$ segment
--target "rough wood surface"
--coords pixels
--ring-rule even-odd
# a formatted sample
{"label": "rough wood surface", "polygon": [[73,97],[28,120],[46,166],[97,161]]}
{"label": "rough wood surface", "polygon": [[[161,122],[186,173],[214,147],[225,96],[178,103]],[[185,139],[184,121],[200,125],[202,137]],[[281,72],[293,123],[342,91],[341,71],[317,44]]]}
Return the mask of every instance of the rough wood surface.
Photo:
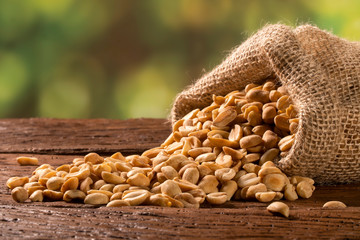
{"label": "rough wood surface", "polygon": [[[0,120],[0,234],[0,239],[21,239],[25,238],[40,239],[96,238],[101,239],[109,238],[132,239],[136,238],[147,239],[167,239],[171,238],[192,239],[262,238],[311,239],[329,238],[352,239],[360,238],[360,185],[326,186],[318,186],[312,198],[287,203],[290,207],[290,219],[274,216],[266,211],[267,204],[255,202],[230,202],[218,207],[207,205],[200,209],[179,209],[144,206],[113,209],[103,207],[99,208],[81,204],[60,202],[28,203],[19,204],[13,201],[5,184],[8,177],[30,175],[35,166],[18,166],[14,158],[20,155],[39,157],[40,163],[49,163],[56,166],[67,162],[89,151],[96,151],[106,156],[118,150],[128,154],[139,153],[162,142],[170,131],[170,127],[165,120],[141,119],[123,121],[98,119],[92,120],[21,119]],[[341,200],[350,207],[344,209],[321,209],[322,204],[330,200]]]}
{"label": "rough wood surface", "polygon": [[35,118],[33,119],[8,119],[0,120],[0,152],[5,153],[32,153],[55,154],[84,154],[93,151],[103,154],[109,154],[120,150],[126,154],[130,154],[137,153],[150,148],[158,146],[167,137],[171,131],[169,122],[162,119],[139,119],[119,120],[97,119],[80,120],[52,119],[43,119]]}

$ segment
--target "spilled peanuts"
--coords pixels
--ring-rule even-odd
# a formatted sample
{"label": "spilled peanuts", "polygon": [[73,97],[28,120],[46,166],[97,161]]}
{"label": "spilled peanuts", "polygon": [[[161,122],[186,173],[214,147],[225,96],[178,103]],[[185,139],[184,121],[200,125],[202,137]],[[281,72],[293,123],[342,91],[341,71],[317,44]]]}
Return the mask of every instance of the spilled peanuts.
{"label": "spilled peanuts", "polygon": [[[284,157],[296,142],[296,132],[301,125],[298,117],[299,111],[283,87],[279,86],[274,80],[266,82],[262,85],[248,84],[243,91],[234,91],[224,96],[213,95],[213,102],[203,109],[195,109],[173,124],[172,133],[160,146],[146,151],[140,155],[123,156],[119,151],[110,157],[104,157],[94,153],[90,153],[83,157],[73,159],[72,163],[61,165],[56,168],[48,164],[43,164],[34,170],[31,177],[10,177],[5,185],[12,190],[12,198],[18,202],[25,202],[29,197],[32,202],[51,201],[79,202],[96,206],[119,207],[145,205],[168,207],[198,208],[204,203],[219,205],[231,200],[238,200],[266,202],[276,201],[284,198],[290,202],[300,198],[310,198],[315,188],[313,179],[297,176],[288,177],[273,163]],[[276,212],[288,217],[290,208],[280,202],[274,202],[267,207],[269,211]],[[38,165],[37,158],[20,157],[16,159],[20,165]],[[329,202],[323,207],[336,207],[342,204]]]}

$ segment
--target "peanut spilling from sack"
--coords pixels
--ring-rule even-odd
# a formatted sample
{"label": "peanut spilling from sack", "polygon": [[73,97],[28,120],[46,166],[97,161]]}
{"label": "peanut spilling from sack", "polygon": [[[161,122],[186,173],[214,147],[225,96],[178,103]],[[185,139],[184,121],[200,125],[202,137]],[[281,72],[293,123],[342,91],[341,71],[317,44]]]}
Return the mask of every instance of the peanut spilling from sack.
{"label": "peanut spilling from sack", "polygon": [[[104,158],[95,153],[90,153],[83,158],[75,158],[71,164],[66,164],[55,168],[45,163],[36,169],[31,177],[12,177],[7,182],[7,186],[13,190],[13,196],[16,201],[23,202],[29,195],[31,201],[60,200],[112,207],[131,206],[144,204],[168,207],[186,207],[197,208],[203,203],[222,204],[230,200],[241,200],[267,202],[276,201],[285,197],[286,200],[293,201],[299,198],[310,198],[314,190],[314,181],[309,178],[297,176],[287,177],[274,163],[276,159],[287,154],[296,140],[295,135],[299,125],[298,110],[283,87],[275,85],[271,80],[262,85],[248,84],[244,91],[235,91],[223,96],[213,96],[212,104],[202,109],[195,109],[173,124],[173,131],[160,147],[147,150],[141,155],[133,155],[125,157],[119,152]],[[278,210],[277,205],[270,209],[288,216],[288,210]]]}

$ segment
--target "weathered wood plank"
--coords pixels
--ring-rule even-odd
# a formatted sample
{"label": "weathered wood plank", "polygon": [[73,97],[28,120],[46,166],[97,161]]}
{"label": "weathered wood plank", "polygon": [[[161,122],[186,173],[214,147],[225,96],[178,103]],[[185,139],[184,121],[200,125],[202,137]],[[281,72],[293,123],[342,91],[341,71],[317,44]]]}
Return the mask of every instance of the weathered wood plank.
{"label": "weathered wood plank", "polygon": [[167,137],[171,131],[169,122],[163,119],[140,119],[120,120],[98,119],[81,120],[75,119],[44,119],[35,118],[31,119],[4,119],[0,120],[0,153],[32,153],[55,154],[81,154],[94,151],[100,153],[112,153],[120,150],[126,154],[138,153],[161,144]]}
{"label": "weathered wood plank", "polygon": [[[292,212],[296,217],[288,220],[278,216],[273,216],[265,210],[265,206],[249,207],[247,203],[241,208],[183,209],[165,209],[157,207],[126,207],[115,209],[103,208],[69,208],[49,207],[45,208],[38,206],[21,204],[21,206],[0,205],[0,217],[1,237],[10,239],[28,237],[40,239],[60,238],[64,239],[75,238],[94,238],[103,239],[111,237],[126,239],[140,238],[145,239],[169,239],[173,237],[185,239],[216,239],[243,238],[284,238],[288,239],[353,238],[359,237],[359,215],[351,214],[355,210],[350,207],[347,211],[337,210],[319,210],[315,208],[309,208],[305,211],[298,207],[292,207]],[[345,217],[340,219],[339,215]]]}

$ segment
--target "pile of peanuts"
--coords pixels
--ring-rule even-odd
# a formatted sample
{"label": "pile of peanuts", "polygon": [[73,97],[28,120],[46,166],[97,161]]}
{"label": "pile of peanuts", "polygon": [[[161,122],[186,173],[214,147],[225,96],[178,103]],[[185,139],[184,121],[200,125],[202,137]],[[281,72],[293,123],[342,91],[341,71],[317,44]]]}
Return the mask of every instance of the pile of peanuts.
{"label": "pile of peanuts", "polygon": [[[104,158],[95,153],[90,153],[82,158],[75,158],[72,163],[59,166],[56,169],[48,164],[41,165],[34,171],[31,177],[11,177],[6,184],[12,191],[13,200],[23,202],[29,198],[34,202],[63,200],[67,202],[81,202],[94,205],[105,205],[109,207],[144,205],[151,205],[167,207],[175,207],[198,208],[206,201],[211,204],[222,204],[232,199],[237,200],[268,202],[284,199],[291,201],[301,198],[310,198],[315,188],[313,179],[297,176],[288,177],[273,163],[276,159],[287,154],[294,142],[299,122],[297,108],[292,102],[284,87],[278,85],[273,81],[268,81],[262,85],[248,84],[244,90],[231,92],[225,96],[213,96],[213,103],[201,110],[195,109],[173,124],[173,131],[161,146],[146,151],[140,155],[123,156],[120,152]],[[26,162],[32,161],[22,159]]]}

